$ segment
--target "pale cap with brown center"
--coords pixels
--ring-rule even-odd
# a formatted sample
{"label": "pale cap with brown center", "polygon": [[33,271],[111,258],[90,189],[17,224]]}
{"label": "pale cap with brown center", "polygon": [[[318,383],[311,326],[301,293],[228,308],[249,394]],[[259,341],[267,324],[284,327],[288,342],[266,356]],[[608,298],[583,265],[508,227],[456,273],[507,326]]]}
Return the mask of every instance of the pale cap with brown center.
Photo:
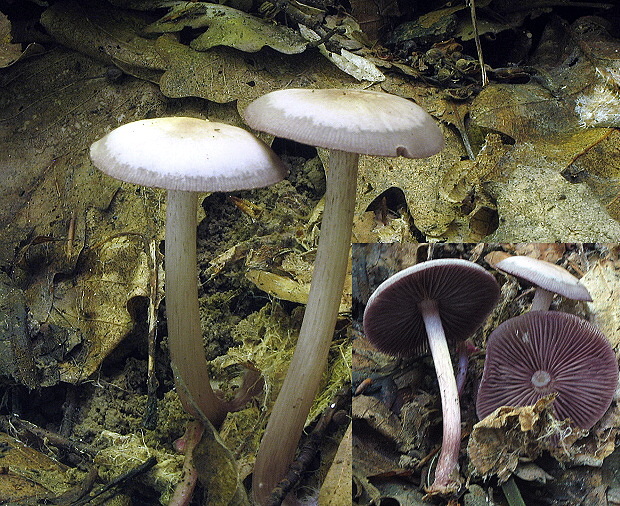
{"label": "pale cap with brown center", "polygon": [[231,125],[196,118],[182,117],[167,117],[130,122],[113,130],[91,146],[90,155],[95,166],[105,173],[120,180],[145,186],[187,191],[231,191],[265,187],[281,180],[286,176],[286,168],[277,156],[267,145],[245,130]]}
{"label": "pale cap with brown center", "polygon": [[392,157],[424,158],[438,153],[444,146],[443,134],[434,119],[418,105],[407,99],[386,93],[364,90],[332,89],[284,89],[265,94],[254,101],[245,109],[244,118],[250,127],[277,136],[313,146],[368,155]]}
{"label": "pale cap with brown center", "polygon": [[495,267],[502,271],[527,281],[538,287],[542,288],[550,292],[556,293],[570,299],[585,301],[593,301],[586,287],[573,275],[561,266],[542,260],[531,257],[518,255],[520,256],[510,256],[496,263]]}

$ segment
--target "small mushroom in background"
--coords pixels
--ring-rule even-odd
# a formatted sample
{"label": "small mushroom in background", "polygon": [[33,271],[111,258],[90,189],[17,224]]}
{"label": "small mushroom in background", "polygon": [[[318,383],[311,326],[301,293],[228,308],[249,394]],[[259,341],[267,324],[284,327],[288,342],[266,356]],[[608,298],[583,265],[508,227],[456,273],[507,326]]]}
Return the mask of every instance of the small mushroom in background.
{"label": "small mushroom in background", "polygon": [[476,331],[488,316],[499,299],[500,290],[495,278],[479,265],[469,261],[458,259],[438,259],[421,263],[403,270],[383,282],[370,297],[365,310],[363,323],[365,335],[380,351],[397,356],[416,356],[430,348],[437,375],[442,402],[443,424],[443,441],[433,483],[427,491],[430,495],[454,492],[460,486],[454,475],[457,466],[461,440],[461,421],[459,399],[448,343],[453,344],[468,338]]}
{"label": "small mushroom in background", "polygon": [[465,387],[469,365],[469,356],[481,350],[468,339],[463,341],[459,341],[457,345],[457,352],[458,358],[456,380],[459,397],[461,397]]}
{"label": "small mushroom in background", "polygon": [[562,267],[547,261],[525,256],[509,256],[494,264],[495,268],[529,282],[536,286],[535,294],[530,311],[545,311],[550,308],[554,293],[558,294],[570,299],[591,302],[592,299],[586,287],[580,283],[578,279]]}
{"label": "small mushroom in background", "polygon": [[284,382],[273,409],[259,449],[253,475],[253,498],[259,504],[264,504],[272,490],[284,476],[292,461],[305,423],[325,368],[334,331],[348,263],[356,192],[359,154],[392,157],[424,158],[438,153],[444,146],[443,134],[431,116],[411,101],[382,92],[335,89],[287,89],[269,93],[252,102],[245,110],[244,117],[250,127],[280,137],[330,150],[323,217],[310,291],[297,345]]}
{"label": "small mushroom in background", "polygon": [[205,416],[216,427],[220,426],[228,412],[237,408],[247,392],[242,392],[236,401],[225,402],[216,395],[211,388],[200,323],[197,285],[196,222],[198,192],[231,191],[263,187],[276,183],[286,176],[286,168],[268,146],[248,132],[238,127],[197,118],[170,117],[137,121],[123,125],[110,132],[91,146],[90,155],[95,166],[103,172],[117,179],[136,184],[167,189],[165,248],[165,285],[168,343],[177,391],[185,410],[200,420]]}
{"label": "small mushroom in background", "polygon": [[557,393],[554,403],[554,410],[559,420],[570,418],[577,427],[588,430],[600,419],[609,407],[618,383],[618,362],[612,347],[601,331],[588,322],[574,315],[553,311],[534,311],[509,319],[497,327],[488,337],[484,370],[477,397],[476,406],[478,418],[484,418],[503,405],[515,407],[531,405],[546,395]]}

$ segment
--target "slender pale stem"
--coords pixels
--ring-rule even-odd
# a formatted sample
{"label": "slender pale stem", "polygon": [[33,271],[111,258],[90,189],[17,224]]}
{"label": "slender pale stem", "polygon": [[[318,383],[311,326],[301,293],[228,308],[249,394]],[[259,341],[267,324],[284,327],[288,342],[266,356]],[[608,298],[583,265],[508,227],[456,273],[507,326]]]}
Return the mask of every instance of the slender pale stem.
{"label": "slender pale stem", "polygon": [[531,311],[546,311],[550,308],[553,298],[554,293],[539,287],[536,288],[531,308]]}
{"label": "slender pale stem", "polygon": [[455,484],[452,474],[457,465],[460,448],[461,430],[461,418],[458,392],[448,346],[438,310],[437,302],[433,300],[424,300],[419,305],[425,324],[429,345],[437,375],[442,403],[443,429],[443,437],[441,451],[436,468],[434,481],[428,492],[433,493],[439,493],[450,490]]}
{"label": "slender pale stem", "polygon": [[204,351],[199,312],[197,278],[196,233],[197,193],[184,191],[168,190],[165,245],[165,287],[169,350],[178,394],[187,412],[200,419],[195,411],[197,407],[217,428],[222,423],[227,412],[227,406],[212,390]]}
{"label": "slender pale stem", "polygon": [[294,355],[282,387],[274,406],[260,446],[253,474],[253,498],[259,504],[264,504],[273,488],[284,476],[293,459],[302,431],[327,363],[327,358],[335,327],[348,263],[356,189],[358,154],[331,151],[323,216],[318,247],[308,301]]}

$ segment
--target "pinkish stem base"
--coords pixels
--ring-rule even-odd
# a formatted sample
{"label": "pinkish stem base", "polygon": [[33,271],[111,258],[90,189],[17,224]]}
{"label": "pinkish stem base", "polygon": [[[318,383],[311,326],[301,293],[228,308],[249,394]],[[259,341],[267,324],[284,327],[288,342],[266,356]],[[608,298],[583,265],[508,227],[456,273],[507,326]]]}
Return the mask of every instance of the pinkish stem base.
{"label": "pinkish stem base", "polygon": [[180,448],[184,451],[185,455],[181,479],[177,485],[169,502],[169,506],[187,506],[190,504],[195,487],[197,482],[198,474],[193,462],[192,454],[194,449],[200,441],[203,433],[203,427],[201,423],[196,421],[188,422],[185,433],[180,441],[175,442],[175,448]]}

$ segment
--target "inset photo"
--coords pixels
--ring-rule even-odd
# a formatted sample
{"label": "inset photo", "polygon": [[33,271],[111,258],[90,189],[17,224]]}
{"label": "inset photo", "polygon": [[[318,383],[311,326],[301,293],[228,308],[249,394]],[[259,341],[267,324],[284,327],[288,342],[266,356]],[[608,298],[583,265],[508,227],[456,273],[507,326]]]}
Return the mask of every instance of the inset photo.
{"label": "inset photo", "polygon": [[620,245],[571,243],[493,244],[353,244],[353,354],[352,363],[353,399],[353,502],[358,505],[477,504],[517,505],[530,504],[607,504],[608,497],[620,491],[620,477],[612,471],[620,466],[620,451],[614,451],[620,428],[618,349],[620,341]]}

